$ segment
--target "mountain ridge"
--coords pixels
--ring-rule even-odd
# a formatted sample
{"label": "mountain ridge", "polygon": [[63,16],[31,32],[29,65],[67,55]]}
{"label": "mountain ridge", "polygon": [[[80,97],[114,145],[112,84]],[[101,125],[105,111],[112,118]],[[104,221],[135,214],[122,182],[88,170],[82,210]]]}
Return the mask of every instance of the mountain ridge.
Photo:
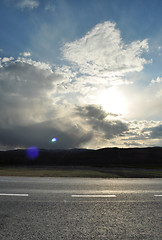
{"label": "mountain ridge", "polygon": [[162,147],[135,148],[119,148],[113,147],[115,148],[103,148],[95,150],[91,149],[60,149],[52,150],[42,149],[38,149],[38,157],[30,158],[27,154],[26,149],[20,149],[4,151],[0,151],[0,166],[86,166],[103,167],[107,168],[108,167],[134,167],[157,168],[162,168]]}

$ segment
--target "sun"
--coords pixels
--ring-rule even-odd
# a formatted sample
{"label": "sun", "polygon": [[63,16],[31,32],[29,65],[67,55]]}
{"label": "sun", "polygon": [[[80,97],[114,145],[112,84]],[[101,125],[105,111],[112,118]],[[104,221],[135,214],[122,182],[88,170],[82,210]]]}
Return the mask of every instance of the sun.
{"label": "sun", "polygon": [[98,95],[97,104],[101,105],[103,109],[107,112],[124,116],[125,115],[127,114],[128,106],[128,101],[126,99],[125,95],[116,87],[112,87],[108,89],[103,91]]}

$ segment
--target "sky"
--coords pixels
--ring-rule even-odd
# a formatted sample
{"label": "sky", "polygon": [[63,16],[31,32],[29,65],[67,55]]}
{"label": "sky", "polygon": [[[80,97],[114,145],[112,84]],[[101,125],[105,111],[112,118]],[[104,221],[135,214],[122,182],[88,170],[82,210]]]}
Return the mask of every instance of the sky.
{"label": "sky", "polygon": [[162,62],[162,16],[161,12],[162,6],[162,0],[138,0],[134,1],[126,0],[43,0],[0,0],[0,27],[1,31],[0,38],[0,150],[35,147],[39,148],[52,149],[88,148],[95,149],[109,147],[117,147],[124,148],[162,146],[162,74],[161,70]]}

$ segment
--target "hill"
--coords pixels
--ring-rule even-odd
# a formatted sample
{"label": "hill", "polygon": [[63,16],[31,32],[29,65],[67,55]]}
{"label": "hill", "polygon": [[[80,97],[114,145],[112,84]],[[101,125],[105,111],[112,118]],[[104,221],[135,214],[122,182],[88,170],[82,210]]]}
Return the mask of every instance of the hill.
{"label": "hill", "polygon": [[125,167],[148,168],[162,168],[162,147],[151,147],[149,148],[106,148],[95,150],[80,149],[60,150],[51,150],[39,149],[38,157],[32,159],[28,157],[25,150],[20,150],[0,151],[0,166],[86,166],[107,168],[112,167]]}

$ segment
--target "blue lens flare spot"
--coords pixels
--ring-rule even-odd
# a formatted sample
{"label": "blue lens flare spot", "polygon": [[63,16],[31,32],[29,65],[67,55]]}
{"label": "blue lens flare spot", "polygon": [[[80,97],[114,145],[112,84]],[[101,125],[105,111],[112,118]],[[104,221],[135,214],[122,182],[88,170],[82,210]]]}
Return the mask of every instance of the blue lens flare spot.
{"label": "blue lens flare spot", "polygon": [[56,142],[57,141],[57,137],[56,139],[55,137],[51,139],[51,142]]}
{"label": "blue lens flare spot", "polygon": [[26,152],[28,158],[33,160],[37,158],[39,154],[39,150],[36,148],[38,147],[32,146],[28,148]]}

